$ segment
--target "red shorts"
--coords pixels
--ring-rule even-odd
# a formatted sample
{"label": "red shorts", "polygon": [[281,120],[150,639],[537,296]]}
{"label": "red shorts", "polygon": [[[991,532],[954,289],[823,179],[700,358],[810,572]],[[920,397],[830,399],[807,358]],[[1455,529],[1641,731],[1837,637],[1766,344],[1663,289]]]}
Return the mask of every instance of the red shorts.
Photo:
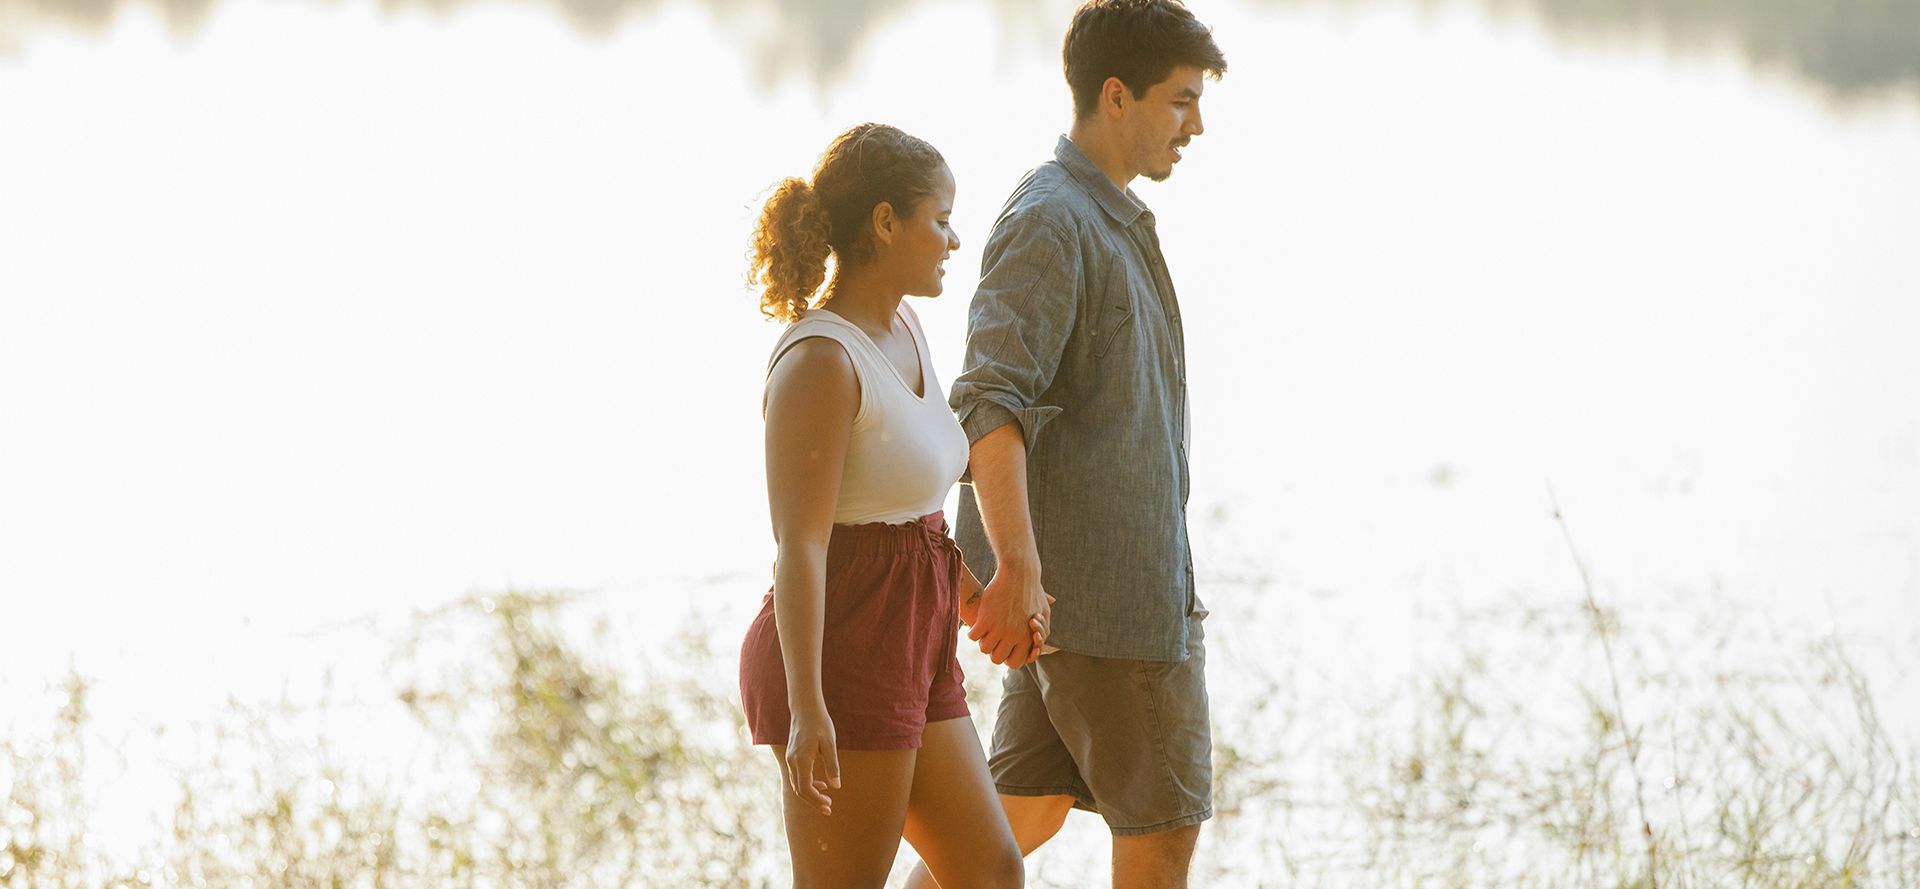
{"label": "red shorts", "polygon": [[[901,525],[834,525],[827,558],[821,674],[824,697],[839,749],[868,750],[919,748],[925,724],[969,715],[957,653],[958,627],[957,593],[962,572],[960,551],[951,539],[941,511]],[[782,655],[771,592],[746,634],[741,653],[740,688],[753,744],[788,744],[791,721]]]}

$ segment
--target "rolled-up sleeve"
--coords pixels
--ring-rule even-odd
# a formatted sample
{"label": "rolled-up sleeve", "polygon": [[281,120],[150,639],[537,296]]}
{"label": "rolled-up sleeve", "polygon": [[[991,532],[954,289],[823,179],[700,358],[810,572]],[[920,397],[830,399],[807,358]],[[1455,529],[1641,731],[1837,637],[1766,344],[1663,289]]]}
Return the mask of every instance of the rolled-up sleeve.
{"label": "rolled-up sleeve", "polygon": [[1044,425],[1062,412],[1061,407],[1040,403],[1053,382],[1075,324],[1081,288],[1081,262],[1077,241],[1046,218],[1015,216],[997,225],[983,253],[982,275],[969,309],[967,339],[962,372],[953,383],[949,403],[971,443],[1009,422],[1019,423],[1030,454]]}

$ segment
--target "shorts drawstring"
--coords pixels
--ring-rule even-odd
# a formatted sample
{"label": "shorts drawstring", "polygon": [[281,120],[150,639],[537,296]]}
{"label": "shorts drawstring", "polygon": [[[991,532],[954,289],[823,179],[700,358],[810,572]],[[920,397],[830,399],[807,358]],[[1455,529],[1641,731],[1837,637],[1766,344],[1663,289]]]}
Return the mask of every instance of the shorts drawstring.
{"label": "shorts drawstring", "polygon": [[951,536],[948,524],[941,517],[936,528],[934,521],[939,514],[923,517],[919,524],[925,532],[931,547],[937,551],[944,550],[948,560],[949,578],[948,590],[952,591],[954,600],[944,639],[942,657],[944,661],[953,662],[957,658],[959,627],[958,607],[962,593],[965,568],[961,549]]}

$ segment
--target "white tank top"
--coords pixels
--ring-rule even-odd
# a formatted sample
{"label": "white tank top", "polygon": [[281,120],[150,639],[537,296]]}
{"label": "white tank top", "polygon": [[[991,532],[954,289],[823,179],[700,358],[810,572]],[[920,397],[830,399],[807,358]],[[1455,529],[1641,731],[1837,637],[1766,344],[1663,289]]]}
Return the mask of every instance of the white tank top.
{"label": "white tank top", "polygon": [[812,310],[788,326],[774,347],[768,366],[769,379],[775,364],[799,341],[816,336],[836,340],[851,358],[860,390],[859,408],[854,418],[834,515],[835,524],[904,523],[942,509],[947,494],[967,467],[969,443],[940,388],[917,316],[903,301],[898,311],[912,337],[922,373],[923,395],[916,395],[906,379],[866,333],[852,323],[828,310]]}

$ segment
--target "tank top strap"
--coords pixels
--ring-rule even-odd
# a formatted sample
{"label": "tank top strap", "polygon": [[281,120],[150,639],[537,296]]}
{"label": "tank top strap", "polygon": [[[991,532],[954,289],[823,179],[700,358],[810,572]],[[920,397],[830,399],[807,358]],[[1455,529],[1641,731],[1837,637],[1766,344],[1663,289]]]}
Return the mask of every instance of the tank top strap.
{"label": "tank top strap", "polygon": [[[872,347],[864,334],[845,320],[826,312],[810,312],[790,324],[776,342],[767,365],[766,381],[770,382],[774,367],[794,347],[804,340],[818,337],[835,341],[845,350],[853,366],[861,397],[854,419],[855,424],[862,424],[869,412],[869,382],[876,370],[872,364],[874,358],[869,351]],[[766,407],[765,382],[763,382],[762,412],[764,417]]]}

